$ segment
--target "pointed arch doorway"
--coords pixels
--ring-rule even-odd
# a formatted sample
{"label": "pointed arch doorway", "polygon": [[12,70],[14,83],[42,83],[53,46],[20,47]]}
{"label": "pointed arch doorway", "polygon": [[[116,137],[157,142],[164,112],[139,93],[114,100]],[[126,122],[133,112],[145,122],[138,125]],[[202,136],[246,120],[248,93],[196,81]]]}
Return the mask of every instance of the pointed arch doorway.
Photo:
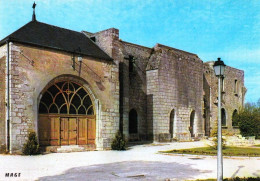
{"label": "pointed arch doorway", "polygon": [[39,105],[39,122],[38,126],[40,146],[51,146],[74,145],[80,145],[95,144],[96,128],[95,111],[93,102],[92,98],[87,89],[80,84],[69,80],[65,81],[56,82],[47,87],[43,93]]}
{"label": "pointed arch doorway", "polygon": [[195,136],[194,131],[194,123],[195,115],[195,111],[193,110],[190,115],[190,127],[189,125],[190,134],[192,138]]}

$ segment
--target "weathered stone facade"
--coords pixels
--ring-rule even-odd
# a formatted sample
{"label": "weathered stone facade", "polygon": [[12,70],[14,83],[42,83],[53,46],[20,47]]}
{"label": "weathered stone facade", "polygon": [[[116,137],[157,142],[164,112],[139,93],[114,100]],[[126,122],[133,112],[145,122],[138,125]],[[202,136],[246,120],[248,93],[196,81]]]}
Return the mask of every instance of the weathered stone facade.
{"label": "weathered stone facade", "polygon": [[[42,48],[27,46],[11,42],[10,47],[10,101],[11,105],[10,109],[11,133],[11,149],[13,152],[21,150],[21,146],[25,143],[30,130],[38,130],[38,109],[40,96],[43,89],[52,81],[56,81],[70,79],[70,80],[77,79],[85,82],[84,86],[93,93],[93,97],[95,101],[96,117],[96,145],[98,149],[105,149],[110,148],[111,139],[113,138],[119,126],[119,89],[118,70],[117,65],[113,62],[107,62],[89,57],[83,57],[82,73],[79,77],[79,72],[73,70],[72,66],[71,54]],[[5,123],[1,116],[1,124]],[[3,115],[5,111],[1,111],[1,115]],[[1,135],[1,139],[6,137]],[[78,64],[75,69],[78,70]]]}
{"label": "weathered stone facade", "polygon": [[[148,95],[153,98],[152,105],[147,106],[153,106],[152,111],[153,118],[148,121],[153,124],[153,132],[155,140],[160,140],[160,134],[167,135],[169,141],[173,136],[179,140],[189,140],[191,135],[189,130],[190,124],[190,116],[193,110],[195,113],[195,117],[193,125],[192,125],[195,136],[202,136],[203,134],[201,122],[198,120],[202,120],[201,108],[202,90],[202,62],[196,55],[161,45],[157,45],[155,48],[154,57],[153,54],[147,67],[147,74],[149,78],[153,77],[157,83],[155,87],[152,81],[148,83]],[[172,110],[174,110],[173,131],[173,135],[169,135],[170,126],[170,114]]]}
{"label": "weathered stone facade", "polygon": [[[194,137],[210,136],[210,132],[214,125],[214,121],[217,116],[217,109],[212,100],[217,98],[217,78],[215,77],[212,65],[211,66],[210,77],[208,73],[208,63],[204,63],[197,55],[162,45],[158,44],[152,48],[142,46],[123,41],[119,39],[119,30],[113,28],[96,33],[85,33],[90,37],[95,37],[96,43],[115,59],[119,61],[120,76],[121,118],[124,134],[130,139],[145,139],[159,141],[169,141],[173,138],[179,140],[189,140]],[[235,126],[233,130],[231,121],[233,112],[243,106],[245,94],[244,80],[243,71],[229,67],[227,67],[225,81],[227,82],[225,86],[227,90],[224,96],[227,101],[225,108],[227,111],[227,127],[223,127],[224,129],[228,128],[237,133],[238,130]],[[138,134],[129,135],[129,113],[134,108],[138,114]],[[234,85],[233,80],[237,80],[239,95],[233,93]],[[130,57],[134,60],[133,71],[129,73]],[[216,82],[208,82],[209,77]],[[193,120],[191,124],[191,115],[194,112]],[[172,110],[174,114],[172,119],[171,116]]]}
{"label": "weathered stone facade", "polygon": [[6,137],[6,93],[5,95],[6,91],[6,61],[7,53],[6,55],[7,50],[7,46],[4,46],[0,47],[0,147],[1,145],[1,144],[5,143],[7,138]]}
{"label": "weathered stone facade", "polygon": [[[176,49],[159,44],[152,48],[146,47],[119,40],[119,29],[113,28],[96,33],[82,32],[91,39],[105,52],[112,58],[113,62],[83,55],[82,65],[76,62],[75,71],[72,65],[73,54],[65,51],[13,42],[9,43],[10,63],[10,132],[11,139],[10,150],[14,152],[20,152],[23,145],[26,141],[29,131],[34,130],[38,135],[39,102],[45,89],[54,82],[69,80],[80,83],[89,91],[94,102],[96,121],[96,137],[95,144],[98,149],[109,149],[116,131],[121,130],[129,140],[151,140],[155,141],[190,140],[195,137],[209,136],[217,116],[217,108],[216,104],[217,94],[217,79],[214,74],[212,63],[205,63],[195,54]],[[232,116],[233,112],[243,106],[245,92],[243,71],[227,67],[224,86],[223,107],[226,111],[227,119],[226,129],[237,133],[237,129],[232,126]],[[0,47],[0,145],[6,145],[6,76],[7,48],[6,44]]]}
{"label": "weathered stone facade", "polygon": [[[232,118],[234,111],[239,111],[243,106],[245,97],[246,89],[244,85],[244,71],[233,68],[229,66],[226,66],[225,71],[225,75],[224,80],[222,86],[222,108],[225,113],[226,124],[222,126],[224,132],[231,134],[239,132],[238,126],[232,125]],[[216,125],[218,112],[218,79],[214,73],[213,66],[214,62],[205,62],[204,65],[204,105],[206,105],[204,109],[206,113],[205,116],[205,120],[211,129]]]}

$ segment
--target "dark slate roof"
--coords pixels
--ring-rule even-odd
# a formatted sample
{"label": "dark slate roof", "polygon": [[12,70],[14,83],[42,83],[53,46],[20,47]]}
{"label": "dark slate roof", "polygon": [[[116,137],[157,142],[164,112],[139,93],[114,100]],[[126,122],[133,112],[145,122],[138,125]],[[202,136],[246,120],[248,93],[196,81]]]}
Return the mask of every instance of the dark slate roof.
{"label": "dark slate roof", "polygon": [[112,60],[112,58],[108,55],[99,47],[91,40],[85,35],[83,33],[70,30],[51,25],[43,23],[36,21],[31,21],[22,27],[2,40],[0,41],[0,45],[3,45],[8,40],[14,42],[24,43],[28,44],[60,50],[72,53],[75,53],[93,57],[108,60]]}

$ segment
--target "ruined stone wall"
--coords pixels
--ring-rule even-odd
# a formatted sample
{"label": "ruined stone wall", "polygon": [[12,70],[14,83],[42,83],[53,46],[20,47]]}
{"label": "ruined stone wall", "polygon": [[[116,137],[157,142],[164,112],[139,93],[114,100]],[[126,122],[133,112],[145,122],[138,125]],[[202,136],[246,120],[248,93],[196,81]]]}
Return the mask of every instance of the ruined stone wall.
{"label": "ruined stone wall", "polygon": [[[170,114],[173,109],[174,113],[173,137],[182,140],[189,140],[191,136],[190,127],[193,127],[193,132],[195,137],[199,137],[203,135],[209,136],[212,125],[213,115],[215,115],[213,91],[215,84],[212,84],[213,78],[211,74],[215,72],[205,73],[205,64],[199,59],[197,55],[162,45],[159,44],[152,49],[119,40],[119,30],[112,28],[96,33],[87,33],[88,36],[95,36],[97,44],[114,59],[118,66],[120,71],[119,75],[120,83],[120,120],[122,127],[121,129],[126,136],[129,137],[129,111],[133,108],[137,109],[138,115],[140,119],[139,126],[139,133],[146,133],[148,139],[161,140],[170,140],[169,129],[170,131]],[[129,61],[128,59],[131,54],[135,59],[135,73],[129,75]],[[195,111],[194,125],[190,125],[190,119],[192,111]],[[240,73],[235,73],[238,81],[238,85],[243,85]],[[236,96],[238,100],[243,102],[244,94],[241,92],[242,97]],[[234,68],[226,71],[229,72],[236,72]],[[231,80],[226,79],[228,87]],[[230,100],[229,94],[227,100],[235,101],[237,100]],[[227,113],[227,117],[230,117],[230,113]]]}
{"label": "ruined stone wall", "polygon": [[158,44],[155,48],[155,52],[152,56],[148,65],[147,77],[147,91],[153,99],[152,103],[153,105],[153,118],[148,121],[153,124],[154,139],[159,141],[170,140],[170,136],[169,132],[170,128],[170,114],[173,109],[175,113],[174,118],[173,132],[175,137],[180,140],[189,140],[190,136],[189,128],[190,124],[190,116],[192,111],[195,110],[195,118],[193,127],[195,136],[200,136],[204,134],[202,117],[203,83],[203,74],[202,61],[195,55]]}
{"label": "ruined stone wall", "polygon": [[[205,136],[210,136],[210,118],[211,120],[210,112],[211,108],[210,110],[211,103],[210,94],[211,88],[209,83],[206,78],[207,75],[203,74],[203,107],[202,105],[203,111],[203,118],[204,124]],[[212,70],[207,70],[206,72],[207,72]],[[204,67],[204,71],[205,73],[205,68]]]}
{"label": "ruined stone wall", "polygon": [[[246,89],[244,85],[244,71],[240,70],[227,66],[226,65],[224,81],[224,86],[222,90],[222,108],[224,108],[226,113],[226,126],[222,126],[224,134],[227,133],[227,134],[231,134],[238,133],[239,131],[238,127],[234,126],[232,126],[232,117],[234,110],[240,111],[238,110],[243,107],[246,90]],[[205,91],[205,95],[210,98],[210,115],[211,113],[210,121],[210,125],[211,129],[215,126],[216,126],[217,117],[218,113],[218,79],[215,75],[213,68],[213,66],[214,62],[208,62],[204,63],[204,69],[205,83],[210,85],[210,95],[206,95],[209,93]],[[235,90],[235,81],[236,80],[237,87]]]}
{"label": "ruined stone wall", "polygon": [[[92,34],[88,34],[88,36],[95,36],[96,43],[117,62],[119,62],[118,66],[120,71],[119,75],[120,83],[120,111],[121,129],[128,139],[132,140],[139,139],[146,139],[146,133],[147,129],[146,120],[147,115],[146,114],[147,110],[146,101],[146,68],[152,49],[119,40],[119,30],[113,28],[106,30]],[[138,134],[133,134],[129,135],[129,111],[134,108],[138,114]],[[133,56],[135,61],[134,66],[134,72],[129,73],[129,56]]]}
{"label": "ruined stone wall", "polygon": [[129,56],[133,56],[134,61],[133,66],[133,72],[129,72],[129,61],[128,59],[124,59],[122,62],[123,70],[123,76],[129,78],[128,83],[127,85],[124,81],[123,84],[123,89],[129,89],[129,93],[128,95],[124,95],[124,97],[128,97],[129,95],[129,108],[128,113],[132,109],[136,110],[138,114],[138,134],[136,135],[130,135],[130,139],[135,139],[142,140],[146,139],[147,129],[147,122],[146,124],[147,117],[147,113],[146,115],[147,109],[147,95],[146,88],[147,90],[146,81],[146,67],[151,53],[151,49],[149,48],[133,44],[126,42],[122,42],[124,57],[129,59]]}
{"label": "ruined stone wall", "polygon": [[157,110],[159,106],[160,107],[158,104],[159,88],[158,69],[152,69],[146,71],[147,83],[147,139],[149,140],[153,140],[154,138],[154,132],[158,126],[157,123],[156,119],[160,113],[159,114]]}
{"label": "ruined stone wall", "polygon": [[75,72],[72,67],[72,54],[47,49],[31,47],[18,44],[12,44],[10,49],[11,53],[11,94],[10,98],[11,102],[11,130],[11,148],[13,152],[20,151],[22,146],[25,142],[29,131],[35,129],[37,133],[39,95],[41,92],[50,81],[61,75],[70,75],[81,77],[86,81],[86,85],[91,91],[95,97],[96,115],[97,113],[96,122],[97,122],[96,129],[96,141],[98,149],[101,148],[109,148],[112,140],[119,126],[119,91],[118,68],[113,62],[104,61],[87,57],[83,57],[81,75],[79,76],[79,66],[77,63]]}
{"label": "ruined stone wall", "polygon": [[6,100],[6,95],[5,97],[6,91],[6,71],[6,67],[7,49],[7,45],[0,47],[0,146],[2,145],[6,145],[6,108],[6,104],[5,106]]}

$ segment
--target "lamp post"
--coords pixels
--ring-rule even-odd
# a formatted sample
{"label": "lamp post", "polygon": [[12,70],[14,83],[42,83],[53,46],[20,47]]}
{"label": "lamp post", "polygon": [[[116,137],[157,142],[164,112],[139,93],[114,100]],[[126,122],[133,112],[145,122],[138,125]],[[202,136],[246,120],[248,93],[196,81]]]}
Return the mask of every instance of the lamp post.
{"label": "lamp post", "polygon": [[218,58],[217,62],[216,60],[213,66],[214,68],[215,74],[218,78],[218,134],[217,157],[217,179],[218,181],[222,181],[223,179],[223,164],[222,147],[222,135],[221,111],[221,102],[222,84],[223,79],[224,75],[225,67],[226,66],[223,61],[219,58]]}

